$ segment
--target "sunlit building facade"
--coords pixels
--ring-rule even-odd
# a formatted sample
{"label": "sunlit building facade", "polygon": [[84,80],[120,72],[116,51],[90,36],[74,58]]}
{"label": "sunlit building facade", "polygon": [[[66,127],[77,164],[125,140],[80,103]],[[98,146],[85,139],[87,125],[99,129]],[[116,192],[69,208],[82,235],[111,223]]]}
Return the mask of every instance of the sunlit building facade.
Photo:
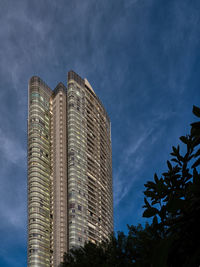
{"label": "sunlit building facade", "polygon": [[90,241],[97,244],[108,238],[113,229],[113,207],[112,184],[112,169],[111,136],[110,121],[104,107],[87,80],[82,78],[71,70],[68,74],[67,88],[60,82],[53,91],[38,77],[34,76],[29,80],[28,127],[28,267],[58,267],[63,258],[63,253],[74,247],[83,246],[85,242]]}

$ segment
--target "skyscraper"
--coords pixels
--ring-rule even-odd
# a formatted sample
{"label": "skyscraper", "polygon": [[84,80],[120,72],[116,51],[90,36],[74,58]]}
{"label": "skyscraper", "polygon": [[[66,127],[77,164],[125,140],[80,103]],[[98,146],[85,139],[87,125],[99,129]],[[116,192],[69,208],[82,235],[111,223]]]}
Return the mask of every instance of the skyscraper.
{"label": "skyscraper", "polygon": [[113,212],[112,179],[111,138],[110,120],[101,102],[93,90],[87,79],[83,79],[71,70],[68,74],[68,81],[67,88],[60,82],[53,91],[38,77],[34,76],[29,80],[28,143],[28,267],[43,267],[47,266],[58,267],[63,258],[63,254],[73,247],[82,246],[88,241],[98,243],[106,239],[113,230]]}

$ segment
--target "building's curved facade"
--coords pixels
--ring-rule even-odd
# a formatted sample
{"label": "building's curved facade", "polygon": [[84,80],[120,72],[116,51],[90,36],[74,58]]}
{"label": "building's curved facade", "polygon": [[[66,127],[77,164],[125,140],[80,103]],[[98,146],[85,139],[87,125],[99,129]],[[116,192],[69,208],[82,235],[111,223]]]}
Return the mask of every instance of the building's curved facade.
{"label": "building's curved facade", "polygon": [[58,267],[62,259],[64,253],[74,246],[83,246],[85,242],[98,243],[108,238],[113,229],[113,210],[111,145],[110,122],[106,111],[87,80],[82,78],[71,70],[68,74],[68,89],[61,83],[52,91],[40,78],[35,76],[30,79],[29,86],[28,144],[28,267],[43,267],[47,266]]}
{"label": "building's curved facade", "polygon": [[51,121],[50,107],[51,89],[38,77],[31,77],[29,84],[29,103],[28,126],[28,267],[39,266],[49,267],[51,263],[49,255],[50,251],[51,221],[50,211],[51,209],[51,168],[50,133],[50,119]]}
{"label": "building's curved facade", "polygon": [[84,241],[90,241],[94,243],[98,243],[107,239],[109,234],[113,231],[112,176],[111,147],[110,122],[106,112],[100,101],[86,79],[84,80],[72,71],[68,73],[68,91],[67,95],[68,111],[68,191],[69,195],[68,199],[69,203],[69,247],[84,245]]}

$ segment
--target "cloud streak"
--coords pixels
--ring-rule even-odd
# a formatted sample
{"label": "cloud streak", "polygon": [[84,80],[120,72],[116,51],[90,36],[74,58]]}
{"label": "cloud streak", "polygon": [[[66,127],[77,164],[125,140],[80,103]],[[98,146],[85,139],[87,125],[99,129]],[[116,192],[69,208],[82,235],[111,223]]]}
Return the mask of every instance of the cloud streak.
{"label": "cloud streak", "polygon": [[26,153],[25,149],[21,147],[21,146],[14,138],[12,139],[5,135],[2,129],[0,129],[0,141],[1,145],[0,149],[1,155],[4,159],[14,164],[19,164],[20,167],[21,163],[26,161]]}

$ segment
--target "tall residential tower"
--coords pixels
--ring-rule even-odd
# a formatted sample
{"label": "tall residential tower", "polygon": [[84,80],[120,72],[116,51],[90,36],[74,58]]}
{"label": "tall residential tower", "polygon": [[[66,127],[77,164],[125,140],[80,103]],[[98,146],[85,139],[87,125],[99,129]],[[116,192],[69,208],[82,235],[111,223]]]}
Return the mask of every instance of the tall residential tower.
{"label": "tall residential tower", "polygon": [[28,143],[28,267],[58,267],[63,258],[63,254],[73,247],[82,246],[88,241],[99,243],[107,238],[113,230],[113,211],[112,178],[111,139],[110,121],[104,107],[87,80],[82,78],[71,70],[68,74],[68,81],[67,88],[60,82],[53,91],[38,77],[34,76],[29,80]]}

